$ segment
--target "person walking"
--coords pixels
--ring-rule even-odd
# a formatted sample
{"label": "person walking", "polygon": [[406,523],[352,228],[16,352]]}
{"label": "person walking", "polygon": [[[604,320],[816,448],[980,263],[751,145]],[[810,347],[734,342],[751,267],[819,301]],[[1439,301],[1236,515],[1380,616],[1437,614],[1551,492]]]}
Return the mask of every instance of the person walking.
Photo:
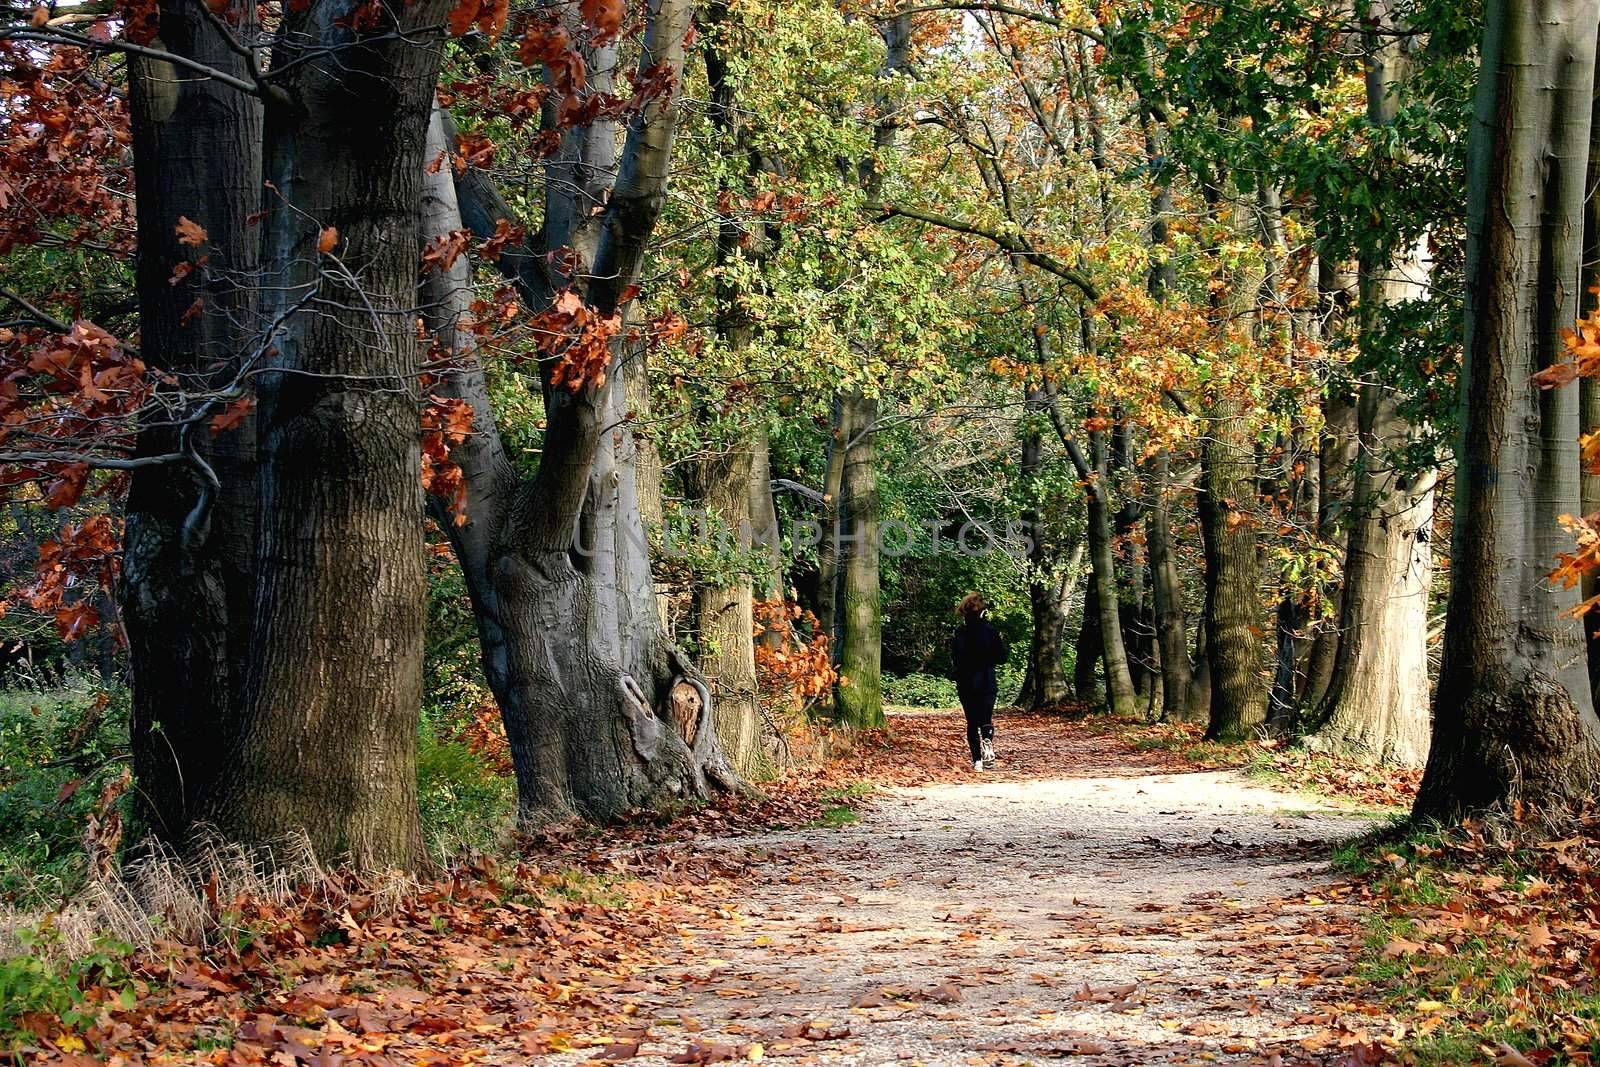
{"label": "person walking", "polygon": [[963,598],[956,611],[960,621],[951,640],[951,654],[954,679],[967,724],[967,738],[974,771],[991,770],[995,765],[993,713],[997,697],[996,668],[1007,659],[1006,645],[996,629],[984,618],[989,606],[978,592],[972,592]]}

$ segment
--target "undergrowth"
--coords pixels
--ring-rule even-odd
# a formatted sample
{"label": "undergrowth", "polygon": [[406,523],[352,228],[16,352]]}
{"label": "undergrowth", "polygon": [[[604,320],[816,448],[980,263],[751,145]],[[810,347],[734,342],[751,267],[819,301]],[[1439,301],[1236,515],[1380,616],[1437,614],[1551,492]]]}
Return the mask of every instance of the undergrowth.
{"label": "undergrowth", "polygon": [[1476,822],[1451,830],[1397,824],[1341,848],[1335,864],[1359,878],[1372,906],[1355,975],[1407,1023],[1409,1034],[1399,1053],[1405,1062],[1429,1065],[1490,1062],[1516,1067],[1591,1063],[1600,1053],[1600,873],[1600,824],[1588,819],[1557,840],[1547,840],[1531,828],[1510,823],[1490,829]]}

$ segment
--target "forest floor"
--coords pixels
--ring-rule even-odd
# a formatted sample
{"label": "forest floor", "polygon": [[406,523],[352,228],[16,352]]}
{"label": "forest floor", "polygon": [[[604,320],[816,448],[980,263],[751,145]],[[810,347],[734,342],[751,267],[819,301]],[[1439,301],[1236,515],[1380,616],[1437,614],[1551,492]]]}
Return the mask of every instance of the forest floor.
{"label": "forest floor", "polygon": [[[795,1062],[945,1064],[1026,1063],[1068,1058],[1083,1064],[1320,1062],[1371,1042],[1372,1018],[1344,1018],[1338,979],[1350,972],[1350,909],[1342,908],[1326,862],[1335,844],[1374,828],[1374,811],[1327,798],[1263,787],[1231,770],[1181,770],[1164,749],[1135,750],[1118,734],[1041,717],[1000,718],[1000,766],[980,775],[967,767],[959,715],[897,716],[895,728],[913,754],[940,753],[952,767],[931,784],[874,786],[858,822],[764,836],[741,836],[697,842],[699,852],[761,861],[729,910],[687,929],[678,955],[634,976],[641,1029],[621,1040],[640,1063],[715,1062],[726,1057],[796,1057]],[[893,779],[927,762],[910,758],[888,768]],[[590,1049],[550,1059],[576,1064],[596,1054]]]}
{"label": "forest floor", "polygon": [[1408,1032],[1356,974],[1370,944],[1371,894],[1329,867],[1336,846],[1380,825],[1405,787],[1361,779],[1333,782],[1356,799],[1292,791],[1280,779],[1287,760],[1299,782],[1327,777],[1324,765],[1269,750],[1219,756],[1187,729],[1138,727],[1101,718],[1001,715],[997,770],[971,771],[958,713],[905,714],[826,767],[773,785],[766,800],[689,812],[658,826],[554,832],[500,861],[481,860],[398,895],[339,878],[295,897],[221,900],[222,935],[202,948],[159,942],[106,969],[77,1013],[26,1016],[22,1062],[82,1064],[509,1064],[782,1062],[832,1064],[1216,1063],[1369,1065],[1386,1061]]}

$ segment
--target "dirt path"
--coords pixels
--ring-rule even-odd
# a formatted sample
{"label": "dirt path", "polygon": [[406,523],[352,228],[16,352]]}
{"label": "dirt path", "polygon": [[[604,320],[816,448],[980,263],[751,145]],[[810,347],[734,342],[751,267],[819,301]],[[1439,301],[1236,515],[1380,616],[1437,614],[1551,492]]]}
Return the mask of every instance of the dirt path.
{"label": "dirt path", "polygon": [[[1338,977],[1349,932],[1330,922],[1337,907],[1320,896],[1330,843],[1371,828],[1372,818],[1315,798],[1261,788],[1231,772],[1174,773],[1134,753],[1113,738],[1084,731],[1034,737],[1001,724],[1001,769],[945,783],[880,790],[854,825],[710,842],[698,847],[763,858],[745,896],[684,935],[681,955],[636,980],[638,1063],[705,1063],[738,1055],[832,1064],[1042,1062],[1067,1057],[1084,1064],[1303,1062],[1330,1018],[1317,996]],[[959,721],[948,716],[900,723],[960,757]],[[595,1055],[591,1050],[547,1060],[574,1064]]]}

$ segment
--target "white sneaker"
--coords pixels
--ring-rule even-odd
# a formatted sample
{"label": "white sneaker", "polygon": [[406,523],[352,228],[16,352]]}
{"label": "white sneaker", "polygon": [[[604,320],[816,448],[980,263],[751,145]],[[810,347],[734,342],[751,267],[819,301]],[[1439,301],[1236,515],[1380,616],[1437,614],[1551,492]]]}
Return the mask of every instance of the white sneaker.
{"label": "white sneaker", "polygon": [[996,763],[996,756],[992,741],[987,740],[983,742],[982,751],[982,759],[981,761],[983,769],[988,770],[993,769]]}
{"label": "white sneaker", "polygon": [[974,761],[973,766],[973,771],[980,772],[985,770],[985,763],[982,759]]}

